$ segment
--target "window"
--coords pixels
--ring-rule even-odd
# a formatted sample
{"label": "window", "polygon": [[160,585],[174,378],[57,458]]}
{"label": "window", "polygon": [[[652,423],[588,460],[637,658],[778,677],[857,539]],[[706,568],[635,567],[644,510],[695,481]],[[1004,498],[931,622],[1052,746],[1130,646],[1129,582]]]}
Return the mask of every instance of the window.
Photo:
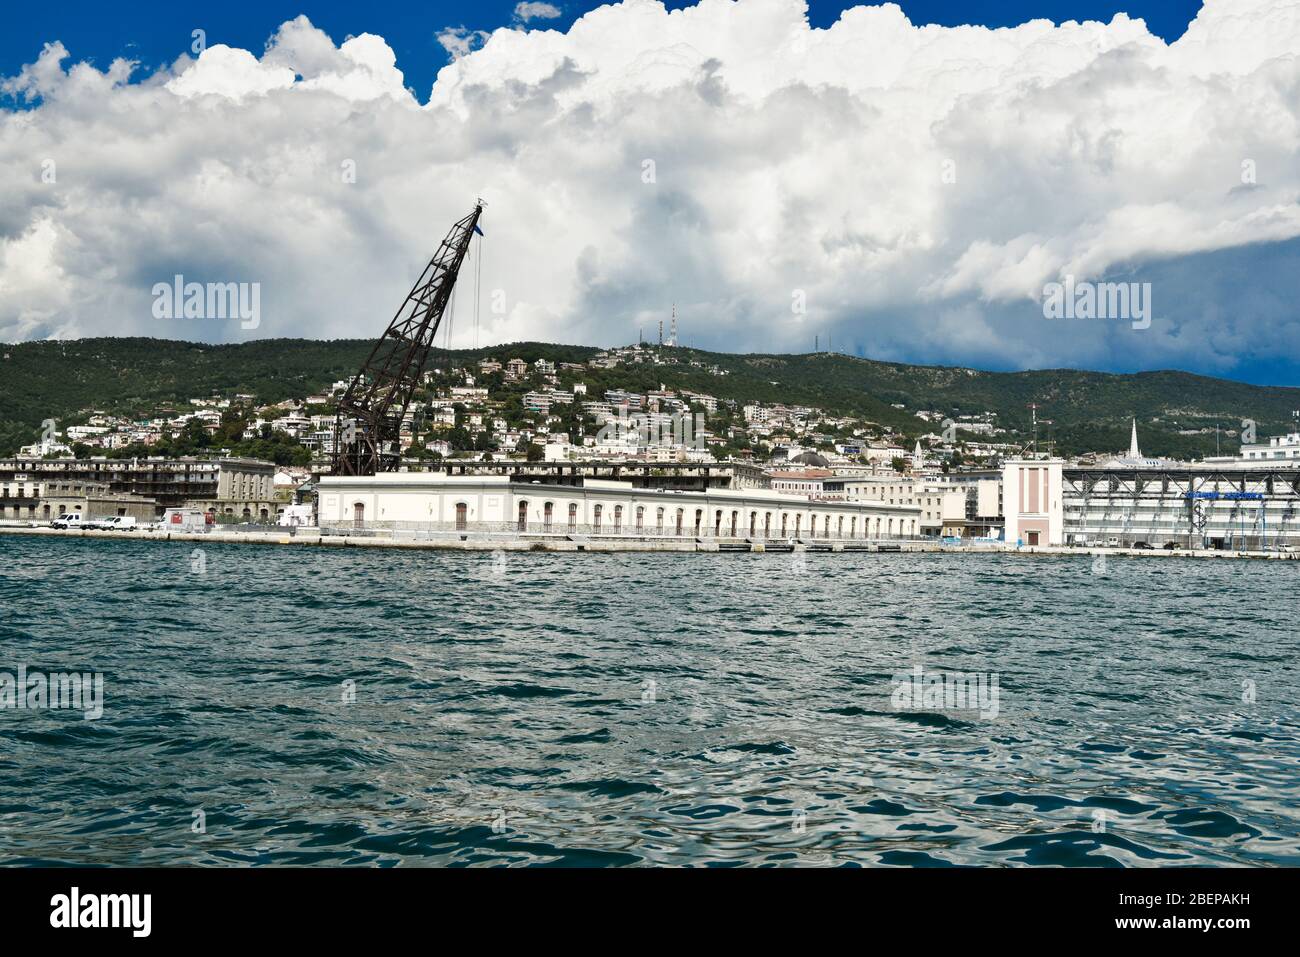
{"label": "window", "polygon": [[544,510],[543,514],[544,520],[544,531],[549,532],[552,530],[553,511],[554,507],[553,503],[548,501],[544,503]]}
{"label": "window", "polygon": [[843,538],[844,522],[843,516],[838,517],[836,537]]}
{"label": "window", "polygon": [[636,530],[639,534],[643,530],[644,522],[644,507],[638,506],[635,513],[635,524]]}
{"label": "window", "polygon": [[810,517],[810,536],[816,538],[817,519],[815,515]]}
{"label": "window", "polygon": [[676,514],[676,521],[675,534],[679,536],[683,535],[684,513],[684,509],[678,507]]}
{"label": "window", "polygon": [[364,504],[360,503],[355,503],[353,507],[353,517],[354,527],[361,528],[364,524]]}
{"label": "window", "polygon": [[528,505],[527,501],[521,501],[518,506],[517,527],[517,531],[521,532],[525,532],[527,528],[527,521]]}
{"label": "window", "polygon": [[657,532],[662,535],[664,528],[664,508],[661,507],[657,509]]}
{"label": "window", "polygon": [[701,530],[703,515],[703,509],[697,509],[695,515],[694,534],[698,536],[700,534]]}
{"label": "window", "polygon": [[614,529],[617,534],[621,529],[623,507],[620,505],[616,505],[614,511]]}
{"label": "window", "polygon": [[571,503],[568,507],[568,526],[570,531],[576,530],[577,522],[578,507],[576,503]]}
{"label": "window", "polygon": [[771,512],[766,512],[764,520],[764,537],[770,537],[771,529]]}
{"label": "window", "polygon": [[721,509],[715,511],[714,537],[720,536],[722,521],[723,514]]}
{"label": "window", "polygon": [[751,512],[749,522],[749,535],[752,539],[756,534],[757,528],[757,513],[752,511]]}
{"label": "window", "polygon": [[594,525],[594,529],[598,534],[601,529],[603,506],[599,504],[594,506],[594,516],[593,521]]}
{"label": "window", "polygon": [[734,538],[737,534],[738,514],[737,510],[732,510],[730,517],[730,536]]}
{"label": "window", "polygon": [[783,538],[787,536],[787,530],[788,514],[783,513],[781,517],[781,535]]}
{"label": "window", "polygon": [[795,516],[795,536],[799,537],[801,533],[801,526],[802,514]]}
{"label": "window", "polygon": [[467,503],[461,502],[455,504],[455,526],[457,531],[464,531],[467,527],[467,522],[468,508]]}

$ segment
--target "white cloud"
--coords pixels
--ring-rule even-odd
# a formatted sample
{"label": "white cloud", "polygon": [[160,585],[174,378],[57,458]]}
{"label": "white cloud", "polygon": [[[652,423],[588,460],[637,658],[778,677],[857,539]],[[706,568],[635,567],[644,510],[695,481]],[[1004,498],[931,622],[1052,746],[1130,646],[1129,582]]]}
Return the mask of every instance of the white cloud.
{"label": "white cloud", "polygon": [[[302,17],[283,25],[260,54],[218,46],[135,83],[124,60],[101,72],[53,43],[2,90],[35,104],[0,116],[0,203],[0,340],[48,335],[141,334],[239,339],[237,324],[159,327],[148,309],[151,285],[180,271],[197,280],[263,282],[263,336],[370,336],[378,333],[448,227],[480,195],[488,200],[480,338],[630,342],[676,300],[684,338],[701,347],[807,349],[815,333],[892,358],[995,364],[1183,365],[1228,371],[1236,361],[1300,352],[1300,325],[1289,318],[1300,227],[1300,5],[1291,0],[1210,0],[1180,42],[1167,45],[1122,13],[1106,24],[1033,22],[1011,29],[913,27],[895,5],[849,9],[830,29],[810,29],[800,0],[711,0],[671,13],[654,0],[630,0],[586,13],[568,31],[448,28],[438,39],[452,55],[423,106],[406,87],[387,43],[368,34],[337,44]],[[1048,279],[1157,272],[1156,324],[1144,333],[1046,324],[1032,299]],[[460,294],[452,342],[473,343],[468,285]],[[42,160],[57,161],[58,183],[41,182]],[[806,292],[808,314],[791,313],[793,290]],[[502,289],[505,312],[490,313],[488,291]]]}
{"label": "white cloud", "polygon": [[555,19],[561,16],[561,10],[555,5],[544,2],[519,2],[514,9],[514,18],[525,23],[535,19]]}
{"label": "white cloud", "polygon": [[439,43],[453,60],[458,60],[466,56],[483,43],[491,35],[483,31],[475,31],[467,29],[463,26],[447,27],[437,34],[436,38]]}

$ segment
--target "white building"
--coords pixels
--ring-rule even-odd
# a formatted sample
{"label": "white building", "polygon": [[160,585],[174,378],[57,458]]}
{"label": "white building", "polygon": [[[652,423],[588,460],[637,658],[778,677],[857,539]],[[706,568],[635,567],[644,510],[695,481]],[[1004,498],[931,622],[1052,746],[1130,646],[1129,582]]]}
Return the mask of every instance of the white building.
{"label": "white building", "polygon": [[450,476],[440,473],[386,473],[368,477],[323,476],[318,485],[318,510],[322,525],[441,530],[509,530],[543,533],[616,534],[775,539],[890,539],[919,537],[920,509],[874,502],[821,502],[759,489],[719,489],[702,492],[663,490],[634,487],[631,482],[584,479],[582,486],[511,482],[509,476]]}

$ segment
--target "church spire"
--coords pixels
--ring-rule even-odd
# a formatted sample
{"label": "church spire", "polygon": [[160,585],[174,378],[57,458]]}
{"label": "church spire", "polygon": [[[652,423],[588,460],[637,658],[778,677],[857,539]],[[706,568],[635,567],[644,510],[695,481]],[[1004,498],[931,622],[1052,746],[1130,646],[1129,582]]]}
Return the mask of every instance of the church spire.
{"label": "church spire", "polygon": [[1141,458],[1141,453],[1139,449],[1135,417],[1132,422],[1132,426],[1131,439],[1128,457],[1132,459],[1137,459]]}

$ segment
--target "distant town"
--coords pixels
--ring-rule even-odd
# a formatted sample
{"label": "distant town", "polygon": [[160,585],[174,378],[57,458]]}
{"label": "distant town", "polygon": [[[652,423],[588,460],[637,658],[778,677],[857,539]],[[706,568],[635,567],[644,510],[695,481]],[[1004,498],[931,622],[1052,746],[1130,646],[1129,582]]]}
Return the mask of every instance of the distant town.
{"label": "distant town", "polygon": [[[729,370],[675,353],[671,337],[666,346],[643,343],[596,352],[587,362],[526,360],[508,352],[475,360],[434,360],[401,423],[401,472],[496,476],[502,481],[586,481],[589,490],[613,477],[631,487],[697,493],[760,493],[812,503],[859,503],[888,511],[846,515],[834,534],[926,541],[1190,548],[1266,549],[1300,535],[1296,510],[1300,479],[1274,470],[1300,467],[1300,434],[1241,444],[1240,451],[1192,463],[1142,456],[1135,420],[1129,450],[1101,450],[1066,460],[1053,457],[1048,444],[1001,427],[996,412],[950,415],[940,410],[895,408],[933,427],[918,436],[860,417],[794,403],[720,398],[703,388],[608,388],[601,382],[608,370],[635,369],[653,379],[656,366],[688,362],[702,377],[723,379]],[[342,379],[306,398],[267,403],[250,393],[190,397],[187,407],[142,417],[91,409],[74,424],[48,423],[43,437],[0,465],[0,520],[41,522],[72,514],[93,518],[99,513],[153,522],[167,509],[201,509],[215,522],[315,526],[371,524],[391,510],[380,502],[367,514],[319,508],[334,449],[337,406],[352,380]],[[790,539],[818,528],[816,513],[782,515],[755,508],[710,507],[683,516],[678,534]],[[601,520],[601,506],[582,504],[567,531],[623,532],[640,504],[611,504],[617,524]],[[551,534],[558,530],[552,502],[534,517],[526,511],[494,514],[490,523]],[[448,501],[429,524],[466,528],[470,505]],[[829,513],[814,536],[833,537]],[[1257,496],[1249,485],[1253,475],[1263,484]]]}

